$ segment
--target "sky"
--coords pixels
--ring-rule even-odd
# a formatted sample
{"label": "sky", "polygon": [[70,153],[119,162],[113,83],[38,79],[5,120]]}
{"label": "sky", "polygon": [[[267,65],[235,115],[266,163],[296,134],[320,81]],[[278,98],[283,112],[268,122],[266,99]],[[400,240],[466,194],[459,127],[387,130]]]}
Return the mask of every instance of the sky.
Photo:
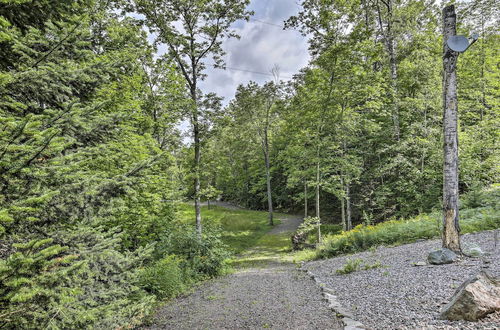
{"label": "sky", "polygon": [[[288,80],[309,62],[307,39],[296,30],[282,30],[283,22],[291,16],[297,14],[300,8],[297,4],[297,0],[252,0],[248,9],[255,12],[249,22],[239,21],[233,24],[234,30],[242,37],[238,40],[233,38],[225,41],[223,47],[227,54],[225,58],[227,69],[223,70],[211,68],[207,69],[208,78],[199,86],[204,93],[213,92],[225,98],[223,104],[226,104],[233,98],[238,85],[254,81],[260,84],[273,79],[270,72],[274,65],[278,65],[280,69],[280,79]],[[270,75],[259,74],[255,72],[266,73]],[[255,71],[249,72],[239,70]]]}
{"label": "sky", "polygon": [[[261,84],[274,79],[270,72],[276,64],[279,68],[279,78],[284,81],[288,80],[302,68],[306,66],[310,60],[307,37],[302,36],[297,30],[283,30],[284,21],[299,12],[298,0],[252,0],[247,9],[255,13],[248,22],[243,20],[235,22],[232,26],[233,30],[242,38],[238,39],[234,38],[224,40],[222,47],[226,53],[224,58],[226,65],[226,70],[216,69],[207,65],[206,74],[206,79],[200,83],[199,87],[204,94],[212,92],[223,98],[222,105],[227,105],[233,98],[238,86],[253,81]],[[190,143],[190,123],[186,120],[179,124],[179,128],[186,136],[183,142]],[[166,52],[166,46],[159,48],[159,54]],[[151,41],[155,38],[150,35]]]}

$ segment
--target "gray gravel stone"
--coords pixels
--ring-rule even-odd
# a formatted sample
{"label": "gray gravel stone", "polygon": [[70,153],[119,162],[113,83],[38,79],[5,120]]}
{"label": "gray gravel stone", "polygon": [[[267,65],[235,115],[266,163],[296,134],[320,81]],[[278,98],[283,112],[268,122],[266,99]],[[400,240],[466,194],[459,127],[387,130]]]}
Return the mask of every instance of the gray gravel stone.
{"label": "gray gravel stone", "polygon": [[336,317],[322,297],[321,290],[307,275],[299,271],[292,265],[275,265],[264,269],[252,269],[240,272],[205,284],[194,293],[188,296],[176,299],[164,306],[158,313],[151,329],[254,329],[261,328],[284,329],[342,329],[341,325]]}
{"label": "gray gravel stone", "polygon": [[[314,273],[321,281],[334,290],[338,301],[353,312],[354,319],[373,329],[500,329],[500,313],[493,314],[478,322],[439,320],[439,313],[465,279],[472,277],[480,271],[484,261],[480,258],[464,258],[452,264],[436,266],[414,267],[413,263],[423,259],[429,251],[442,245],[440,240],[429,240],[395,247],[381,247],[373,252],[364,252],[351,256],[345,256],[306,263],[304,267]],[[494,235],[492,231],[478,233],[464,236],[461,241],[480,245],[489,255],[489,272],[496,276],[500,276],[500,257],[494,249]],[[336,275],[334,270],[342,267],[348,258],[360,258],[369,263],[379,262],[385,267],[359,271],[346,275]]]}
{"label": "gray gravel stone", "polygon": [[[271,258],[259,268],[243,269],[234,274],[208,282],[202,285],[192,294],[172,300],[159,310],[150,329],[259,329],[265,328],[280,329],[342,329],[342,325],[323,297],[321,288],[306,272],[298,270],[296,265],[276,262]],[[291,217],[283,220],[281,224],[272,229],[269,234],[276,234],[295,230],[301,221],[301,217]],[[254,251],[258,253],[258,248]]]}

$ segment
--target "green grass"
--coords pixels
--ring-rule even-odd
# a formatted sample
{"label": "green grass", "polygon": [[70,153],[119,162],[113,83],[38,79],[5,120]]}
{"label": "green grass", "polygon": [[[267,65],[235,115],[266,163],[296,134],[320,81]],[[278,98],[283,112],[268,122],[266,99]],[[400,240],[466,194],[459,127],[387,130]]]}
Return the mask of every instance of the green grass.
{"label": "green grass", "polygon": [[[334,235],[326,236],[321,245],[315,250],[307,250],[298,252],[293,255],[292,260],[298,261],[327,258],[345,254],[357,253],[381,245],[396,245],[410,243],[420,239],[427,239],[440,237],[442,214],[438,212],[428,214],[423,214],[410,219],[402,220],[392,220],[372,226],[359,225],[350,231]],[[500,228],[500,189],[497,185],[478,193],[476,192],[471,196],[463,196],[463,203],[464,208],[460,210],[460,218],[461,234]]]}
{"label": "green grass", "polygon": [[[231,210],[223,207],[215,206],[209,208],[205,205],[202,209],[202,219],[203,223],[217,225],[221,227],[222,231],[222,239],[224,243],[228,245],[232,253],[238,254],[255,246],[265,246],[268,244],[275,244],[274,241],[268,242],[269,238],[263,238],[266,233],[273,228],[268,223],[268,213],[263,211],[242,210]],[[179,219],[189,223],[194,222],[195,215],[193,206],[184,203],[179,205],[178,210]],[[279,219],[286,215],[277,213],[275,215],[275,225],[281,223]]]}
{"label": "green grass", "polygon": [[266,234],[256,241],[254,246],[240,254],[236,259],[230,261],[230,265],[235,268],[246,268],[251,267],[256,268],[265,267],[270,262],[289,262],[287,255],[291,250],[291,233],[287,232],[277,234]]}

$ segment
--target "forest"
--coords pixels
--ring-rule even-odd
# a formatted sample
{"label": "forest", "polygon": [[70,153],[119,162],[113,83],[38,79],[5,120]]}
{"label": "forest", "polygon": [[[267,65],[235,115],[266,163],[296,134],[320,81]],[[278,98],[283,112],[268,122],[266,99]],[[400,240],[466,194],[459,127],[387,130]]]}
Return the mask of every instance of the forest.
{"label": "forest", "polygon": [[[302,251],[299,258],[324,258],[365,250],[377,244],[377,237],[366,234],[359,244],[346,244],[350,236],[373,228],[384,235],[383,243],[403,243],[440,236],[443,204],[443,8],[446,3],[430,0],[302,0],[298,13],[280,24],[307,37],[311,61],[290,79],[280,78],[280,63],[269,69],[269,82],[240,84],[229,101],[200,87],[212,67],[225,68],[224,40],[239,37],[232,26],[252,19],[249,0],[0,0],[0,329],[118,329],[142,326],[161,304],[208,280],[232,272],[231,261],[290,213],[313,221],[305,230],[314,249]],[[453,0],[457,13],[457,35],[479,34],[479,40],[457,58],[459,188],[462,232],[500,229],[500,159],[499,144],[500,110],[500,2],[490,0]],[[216,202],[227,202],[242,209],[235,220],[220,219],[223,209]],[[229,233],[237,225],[251,233],[248,237]],[[396,225],[410,219],[414,226],[404,230]],[[259,226],[245,228],[245,217]],[[343,242],[332,239],[341,234]]]}

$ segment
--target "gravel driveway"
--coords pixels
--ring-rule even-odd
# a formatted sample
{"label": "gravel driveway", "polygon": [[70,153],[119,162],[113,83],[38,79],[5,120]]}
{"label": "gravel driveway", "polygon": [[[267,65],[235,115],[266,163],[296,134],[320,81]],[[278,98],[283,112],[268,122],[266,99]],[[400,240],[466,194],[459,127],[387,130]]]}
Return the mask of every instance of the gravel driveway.
{"label": "gravel driveway", "polygon": [[[323,299],[320,289],[310,277],[296,268],[293,264],[277,262],[278,259],[271,258],[259,267],[243,269],[234,274],[208,282],[202,285],[192,294],[172,300],[159,310],[150,329],[260,329],[264,328],[279,329],[342,329],[340,323]],[[284,220],[268,234],[272,235],[293,231],[300,222],[300,218],[292,216]],[[255,253],[260,253],[257,248]]]}
{"label": "gravel driveway", "polygon": [[[427,254],[434,249],[440,248],[441,240],[430,240],[394,247],[380,247],[376,251],[359,253],[351,256],[346,256],[306,263],[304,267],[316,275],[319,280],[334,290],[339,302],[345,307],[351,309],[356,319],[368,327],[378,329],[500,329],[500,313],[492,315],[479,323],[469,322],[451,322],[437,319],[440,310],[450,299],[459,285],[482,270],[486,270],[496,276],[500,276],[500,261],[498,250],[494,251],[494,236],[492,231],[463,235],[462,245],[474,243],[490,254],[487,258],[465,258],[456,263],[436,266],[431,265],[415,266],[413,264],[420,261],[426,261]],[[367,270],[363,270],[345,275],[337,275],[334,271],[343,267],[347,259],[359,259],[369,265],[380,263],[383,267]]]}

